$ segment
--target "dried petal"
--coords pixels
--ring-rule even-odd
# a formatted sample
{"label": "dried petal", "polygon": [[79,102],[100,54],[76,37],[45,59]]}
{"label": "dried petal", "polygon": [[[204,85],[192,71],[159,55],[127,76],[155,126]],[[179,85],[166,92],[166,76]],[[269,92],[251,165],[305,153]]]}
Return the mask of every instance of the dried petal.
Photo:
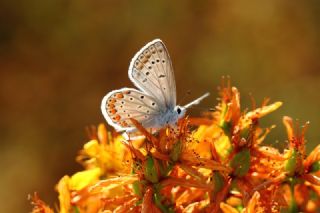
{"label": "dried petal", "polygon": [[143,198],[141,213],[161,213],[161,212],[153,203],[153,191],[151,187],[148,187],[146,190],[146,191]]}

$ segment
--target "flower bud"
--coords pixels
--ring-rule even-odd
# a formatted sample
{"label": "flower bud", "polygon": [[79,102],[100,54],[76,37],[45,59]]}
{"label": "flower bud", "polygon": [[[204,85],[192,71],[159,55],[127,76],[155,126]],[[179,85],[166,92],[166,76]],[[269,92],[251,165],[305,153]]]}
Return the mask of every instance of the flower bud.
{"label": "flower bud", "polygon": [[311,168],[311,172],[318,172],[320,169],[320,161],[315,161],[317,162],[312,163]]}
{"label": "flower bud", "polygon": [[296,149],[294,149],[290,151],[289,156],[285,163],[285,168],[284,168],[286,172],[288,172],[289,175],[293,175],[295,173],[297,165],[297,155],[298,153]]}
{"label": "flower bud", "polygon": [[175,162],[178,160],[182,150],[182,144],[180,140],[178,141],[177,142],[173,144],[173,147],[170,154],[170,159]]}
{"label": "flower bud", "polygon": [[151,157],[152,156],[147,156],[147,158],[144,165],[144,175],[145,179],[153,183],[157,183],[159,180],[158,170],[158,166],[156,160]]}
{"label": "flower bud", "polygon": [[249,149],[245,148],[243,149],[235,155],[231,162],[230,166],[234,169],[234,175],[241,177],[246,175],[250,167],[250,153]]}

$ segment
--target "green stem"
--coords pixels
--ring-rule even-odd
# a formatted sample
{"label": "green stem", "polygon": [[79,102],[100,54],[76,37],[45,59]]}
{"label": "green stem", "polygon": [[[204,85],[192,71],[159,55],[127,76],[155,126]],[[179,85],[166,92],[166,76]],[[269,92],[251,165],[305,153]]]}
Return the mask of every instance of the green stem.
{"label": "green stem", "polygon": [[295,200],[294,193],[295,182],[292,178],[290,181],[291,200],[289,206],[289,212],[292,213],[298,213],[299,211],[298,206]]}

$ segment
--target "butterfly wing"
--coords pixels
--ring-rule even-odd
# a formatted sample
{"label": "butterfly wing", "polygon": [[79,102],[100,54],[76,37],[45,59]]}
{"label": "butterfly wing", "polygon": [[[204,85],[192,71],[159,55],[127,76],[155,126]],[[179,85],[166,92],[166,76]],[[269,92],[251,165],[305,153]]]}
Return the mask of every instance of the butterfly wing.
{"label": "butterfly wing", "polygon": [[176,87],[172,64],[167,50],[163,42],[159,39],[155,39],[144,46],[133,58],[130,64],[129,69],[129,77],[135,85],[142,91],[154,98],[161,108],[164,111],[168,109],[173,109],[176,105]]}
{"label": "butterfly wing", "polygon": [[155,98],[149,95],[143,93],[137,90],[128,88],[123,88],[123,89],[111,91],[103,98],[101,105],[101,109],[104,116],[108,123],[112,126],[118,131],[131,131],[135,129],[135,127],[129,118],[133,118],[145,127],[152,126],[155,120],[160,114],[160,109]]}

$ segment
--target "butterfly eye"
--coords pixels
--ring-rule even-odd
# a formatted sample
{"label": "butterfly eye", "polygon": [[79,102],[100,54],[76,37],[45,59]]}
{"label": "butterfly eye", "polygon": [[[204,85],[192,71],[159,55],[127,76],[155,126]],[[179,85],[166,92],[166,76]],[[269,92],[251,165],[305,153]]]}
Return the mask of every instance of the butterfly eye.
{"label": "butterfly eye", "polygon": [[177,108],[177,113],[180,114],[181,113],[181,109],[179,108]]}

